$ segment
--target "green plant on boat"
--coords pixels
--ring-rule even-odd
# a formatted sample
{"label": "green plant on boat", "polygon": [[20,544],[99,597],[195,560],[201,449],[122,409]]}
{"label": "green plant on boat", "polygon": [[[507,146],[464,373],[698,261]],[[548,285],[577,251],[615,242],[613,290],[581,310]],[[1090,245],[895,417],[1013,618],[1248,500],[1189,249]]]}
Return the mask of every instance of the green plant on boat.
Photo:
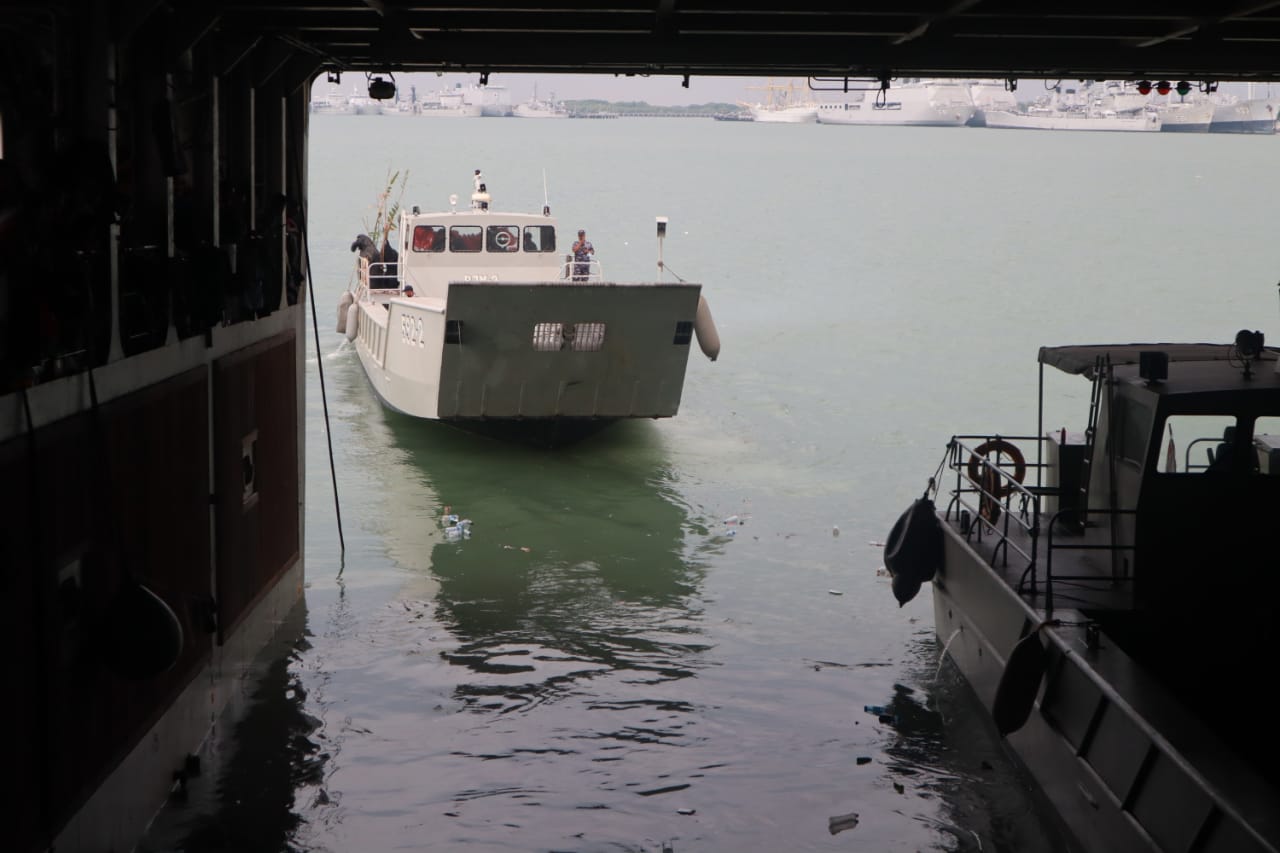
{"label": "green plant on boat", "polygon": [[385,188],[379,193],[373,221],[365,220],[364,225],[368,235],[378,249],[380,258],[384,257],[390,233],[396,229],[398,217],[409,174],[407,170],[393,172],[388,168]]}

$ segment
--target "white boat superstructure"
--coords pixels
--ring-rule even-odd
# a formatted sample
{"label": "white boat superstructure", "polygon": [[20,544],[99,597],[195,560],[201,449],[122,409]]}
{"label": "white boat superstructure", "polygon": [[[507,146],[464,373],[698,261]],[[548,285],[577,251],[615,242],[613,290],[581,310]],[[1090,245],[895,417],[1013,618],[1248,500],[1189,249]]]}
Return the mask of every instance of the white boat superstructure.
{"label": "white boat superstructure", "polygon": [[[351,340],[375,392],[387,407],[412,416],[484,431],[496,431],[552,443],[571,440],[621,418],[670,418],[678,411],[691,341],[695,339],[713,361],[720,346],[700,284],[682,282],[624,283],[605,279],[596,257],[566,254],[557,223],[546,207],[540,214],[496,211],[478,171],[471,206],[435,212],[400,212],[397,223],[397,261],[383,265],[361,257],[357,287],[339,302],[339,330]],[[665,220],[659,219],[659,239],[665,234]]]}
{"label": "white boat superstructure", "polygon": [[479,117],[484,113],[481,103],[468,103],[465,91],[460,85],[452,89],[447,89],[425,96],[420,103],[420,115],[434,117],[459,117],[464,118]]}
{"label": "white boat superstructure", "polygon": [[985,118],[987,110],[999,110],[1013,112],[1018,111],[1018,103],[1016,97],[1006,81],[996,80],[972,80],[967,83],[971,100],[976,108],[968,126],[977,127],[985,126]]}
{"label": "white boat superstructure", "polygon": [[934,80],[929,81],[911,80],[894,87],[877,91],[852,93],[841,101],[820,103],[816,120],[823,124],[919,126],[964,126],[972,119],[975,109],[968,87],[960,81]]}
{"label": "white boat superstructure", "polygon": [[353,114],[354,110],[347,95],[331,85],[326,92],[314,95],[310,103],[310,112],[317,114]]}
{"label": "white boat superstructure", "polygon": [[1142,108],[1135,110],[1127,92],[1114,89],[1099,89],[1087,86],[1078,88],[1058,89],[1026,106],[1025,110],[985,110],[986,127],[1014,129],[1096,131],[1155,132],[1160,130],[1162,125],[1160,113],[1145,102]]}
{"label": "white boat superstructure", "polygon": [[500,84],[485,84],[466,88],[464,95],[464,101],[468,104],[480,105],[481,115],[488,117],[507,117],[513,114],[510,92],[506,87]]}
{"label": "white boat superstructure", "polygon": [[569,111],[564,105],[556,100],[554,91],[548,99],[538,99],[537,88],[535,83],[531,100],[516,105],[512,114],[517,117],[524,118],[540,118],[563,119],[569,117]]}
{"label": "white boat superstructure", "polygon": [[774,123],[809,123],[816,122],[818,114],[818,104],[812,100],[804,99],[800,96],[801,89],[790,81],[785,84],[778,84],[770,80],[768,84],[762,87],[747,87],[764,91],[766,97],[761,101],[753,104],[742,103],[750,112],[754,121]]}

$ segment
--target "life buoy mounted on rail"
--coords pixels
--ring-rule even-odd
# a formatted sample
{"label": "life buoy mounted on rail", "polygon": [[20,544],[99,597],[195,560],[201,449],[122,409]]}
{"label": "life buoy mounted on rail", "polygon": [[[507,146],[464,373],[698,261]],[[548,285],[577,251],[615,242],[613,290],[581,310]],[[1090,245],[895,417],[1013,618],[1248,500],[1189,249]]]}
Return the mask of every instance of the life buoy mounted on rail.
{"label": "life buoy mounted on rail", "polygon": [[[1002,438],[996,438],[984,442],[974,448],[967,464],[967,473],[970,480],[974,483],[986,485],[983,476],[982,466],[992,464],[991,456],[995,455],[994,461],[998,468],[1003,456],[1009,458],[1014,466],[1013,479],[1020,484],[1024,481],[1027,467],[1024,456],[1017,446]],[[1014,488],[1004,477],[994,476],[995,486],[988,490],[993,498],[1000,499],[1013,492]]]}

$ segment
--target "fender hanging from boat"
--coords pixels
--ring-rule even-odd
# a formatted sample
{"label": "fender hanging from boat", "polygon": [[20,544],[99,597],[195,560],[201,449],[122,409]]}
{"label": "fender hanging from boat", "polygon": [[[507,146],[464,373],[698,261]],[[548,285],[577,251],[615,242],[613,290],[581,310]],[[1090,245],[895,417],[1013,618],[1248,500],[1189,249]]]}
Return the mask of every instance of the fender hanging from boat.
{"label": "fender hanging from boat", "polygon": [[885,566],[893,577],[893,591],[901,607],[913,598],[923,584],[932,580],[943,561],[943,540],[934,502],[925,495],[913,502],[894,524],[885,545]]}
{"label": "fender hanging from boat", "polygon": [[720,349],[720,340],[705,297],[699,295],[695,316],[694,329],[699,345],[704,354],[713,362],[717,359]]}
{"label": "fender hanging from boat", "polygon": [[340,334],[346,334],[348,314],[348,309],[354,301],[354,295],[348,290],[343,293],[338,302],[336,331]]}
{"label": "fender hanging from boat", "polygon": [[1008,657],[997,687],[992,708],[993,719],[1001,737],[1017,731],[1027,722],[1048,663],[1048,653],[1039,637],[1041,625],[1019,640]]}
{"label": "fender hanging from boat", "polygon": [[358,305],[352,302],[347,308],[345,335],[348,341],[354,341],[357,334],[357,317]]}

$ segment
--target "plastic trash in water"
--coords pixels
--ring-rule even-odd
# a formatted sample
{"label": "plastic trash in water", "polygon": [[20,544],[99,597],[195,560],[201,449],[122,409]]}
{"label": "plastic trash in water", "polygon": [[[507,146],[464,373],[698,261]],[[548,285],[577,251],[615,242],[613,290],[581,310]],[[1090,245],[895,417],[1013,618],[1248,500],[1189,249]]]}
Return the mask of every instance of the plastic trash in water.
{"label": "plastic trash in water", "polygon": [[854,813],[829,817],[829,834],[835,835],[843,831],[855,828],[859,822],[859,815]]}
{"label": "plastic trash in water", "polygon": [[740,519],[738,515],[731,515],[723,520],[723,523],[727,525],[736,525],[740,524]]}
{"label": "plastic trash in water", "polygon": [[444,530],[446,541],[456,541],[462,538],[464,534],[464,529],[455,524],[447,527]]}
{"label": "plastic trash in water", "polygon": [[885,706],[879,705],[864,705],[864,711],[867,713],[879,716],[887,713]]}
{"label": "plastic trash in water", "polygon": [[445,514],[442,518],[442,523],[447,526],[456,525],[459,520],[459,516],[456,514]]}
{"label": "plastic trash in water", "polygon": [[833,537],[838,537],[840,532],[839,526],[833,526],[832,533]]}

